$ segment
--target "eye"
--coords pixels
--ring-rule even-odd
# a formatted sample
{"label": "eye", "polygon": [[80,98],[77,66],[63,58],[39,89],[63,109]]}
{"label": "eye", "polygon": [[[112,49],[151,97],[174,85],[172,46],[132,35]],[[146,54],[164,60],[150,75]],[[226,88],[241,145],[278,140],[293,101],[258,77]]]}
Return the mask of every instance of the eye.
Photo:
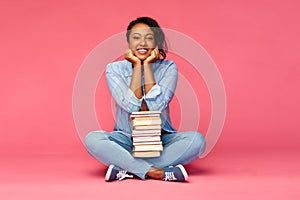
{"label": "eye", "polygon": [[148,36],[147,38],[146,36],[146,39],[152,41],[154,38],[152,36]]}
{"label": "eye", "polygon": [[134,41],[135,40],[139,40],[141,38],[138,36],[133,36]]}

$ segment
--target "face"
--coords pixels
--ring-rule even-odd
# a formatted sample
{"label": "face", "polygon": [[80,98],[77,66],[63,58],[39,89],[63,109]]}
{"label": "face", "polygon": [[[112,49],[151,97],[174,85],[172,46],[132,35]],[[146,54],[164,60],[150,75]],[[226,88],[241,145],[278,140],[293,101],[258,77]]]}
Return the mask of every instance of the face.
{"label": "face", "polygon": [[154,34],[153,32],[148,25],[141,23],[137,23],[139,24],[134,25],[131,30],[130,32],[129,39],[129,47],[133,52],[136,57],[137,57],[141,60],[145,60],[149,55],[150,57],[151,52],[155,47],[155,43]]}

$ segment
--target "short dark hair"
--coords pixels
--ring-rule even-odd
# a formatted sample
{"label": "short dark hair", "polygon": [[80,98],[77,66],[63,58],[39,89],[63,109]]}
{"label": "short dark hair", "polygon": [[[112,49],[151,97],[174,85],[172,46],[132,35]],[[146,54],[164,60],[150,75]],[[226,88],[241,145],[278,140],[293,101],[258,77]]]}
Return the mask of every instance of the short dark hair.
{"label": "short dark hair", "polygon": [[154,33],[155,43],[157,45],[159,52],[163,59],[167,58],[166,57],[167,50],[167,44],[165,39],[165,35],[163,31],[158,24],[157,21],[151,18],[147,17],[140,17],[130,22],[127,28],[126,39],[127,37],[127,41],[129,44],[129,38],[130,32],[133,26],[139,23],[142,23],[148,25]]}

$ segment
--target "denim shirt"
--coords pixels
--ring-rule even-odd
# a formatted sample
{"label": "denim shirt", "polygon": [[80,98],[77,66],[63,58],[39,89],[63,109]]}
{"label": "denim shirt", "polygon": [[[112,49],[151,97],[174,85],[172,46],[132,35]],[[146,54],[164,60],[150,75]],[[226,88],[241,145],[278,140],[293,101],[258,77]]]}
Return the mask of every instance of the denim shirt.
{"label": "denim shirt", "polygon": [[114,131],[121,131],[127,133],[131,133],[130,114],[135,111],[139,111],[141,107],[142,102],[143,98],[146,103],[149,110],[161,111],[162,127],[163,130],[169,132],[177,132],[171,123],[169,112],[169,104],[174,94],[176,88],[178,77],[178,71],[177,67],[173,61],[167,60],[158,60],[150,65],[151,66],[156,84],[152,87],[150,91],[140,99],[137,98],[134,93],[130,88],[130,85],[132,77],[132,65],[128,60],[123,60],[108,64],[106,70],[106,80],[111,94],[116,103],[116,120],[114,128]]}

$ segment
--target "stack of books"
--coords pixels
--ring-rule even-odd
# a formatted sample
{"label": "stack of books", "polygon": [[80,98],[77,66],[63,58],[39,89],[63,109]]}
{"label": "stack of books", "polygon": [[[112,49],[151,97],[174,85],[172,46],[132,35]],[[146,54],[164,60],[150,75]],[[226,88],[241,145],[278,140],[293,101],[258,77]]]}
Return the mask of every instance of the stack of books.
{"label": "stack of books", "polygon": [[159,157],[161,152],[163,148],[161,140],[161,120],[160,116],[161,112],[159,111],[141,111],[137,112],[132,112],[131,117],[130,115],[132,128],[133,150],[132,155],[135,157]]}

